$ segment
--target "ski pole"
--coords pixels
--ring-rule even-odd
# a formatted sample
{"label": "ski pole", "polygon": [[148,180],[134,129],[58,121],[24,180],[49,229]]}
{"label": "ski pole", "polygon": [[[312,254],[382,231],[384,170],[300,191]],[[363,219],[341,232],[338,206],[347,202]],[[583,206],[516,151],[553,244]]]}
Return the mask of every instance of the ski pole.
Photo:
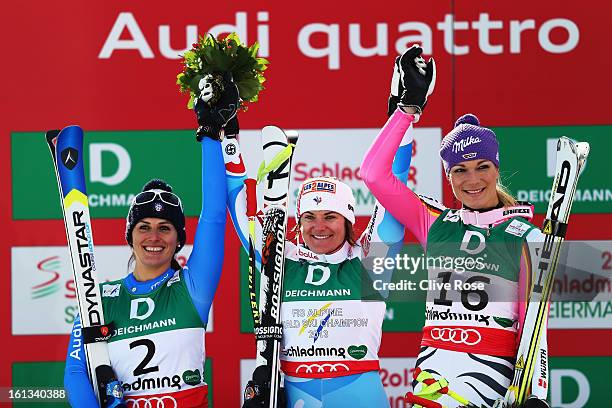
{"label": "ski pole", "polygon": [[446,408],[438,402],[414,395],[412,392],[408,392],[405,396],[406,403],[407,402],[411,404],[417,404],[425,408]]}
{"label": "ski pole", "polygon": [[[417,381],[425,385],[425,386],[421,391],[416,394],[408,392],[405,397],[409,403],[411,398],[416,397],[421,397],[426,396],[432,399],[425,399],[429,401],[440,398],[444,393],[468,408],[478,408],[478,407],[465,398],[453,391],[448,386],[448,381],[442,377],[436,381],[431,373],[424,371],[417,367],[413,373],[413,378]],[[430,406],[434,407],[436,406],[430,405]]]}

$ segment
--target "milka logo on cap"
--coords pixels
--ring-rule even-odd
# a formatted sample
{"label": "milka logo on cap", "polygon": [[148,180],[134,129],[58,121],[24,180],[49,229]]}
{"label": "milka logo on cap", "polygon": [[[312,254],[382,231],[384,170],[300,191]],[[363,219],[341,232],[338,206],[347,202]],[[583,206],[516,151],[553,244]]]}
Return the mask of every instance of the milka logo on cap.
{"label": "milka logo on cap", "polygon": [[469,136],[469,137],[453,143],[453,151],[454,153],[458,153],[459,151],[463,152],[465,148],[471,145],[476,144],[481,142],[481,140],[479,137]]}
{"label": "milka logo on cap", "polygon": [[309,182],[303,185],[302,194],[314,192],[325,192],[333,194],[337,193],[336,192],[336,184],[332,182],[324,181],[312,181],[314,182]]}

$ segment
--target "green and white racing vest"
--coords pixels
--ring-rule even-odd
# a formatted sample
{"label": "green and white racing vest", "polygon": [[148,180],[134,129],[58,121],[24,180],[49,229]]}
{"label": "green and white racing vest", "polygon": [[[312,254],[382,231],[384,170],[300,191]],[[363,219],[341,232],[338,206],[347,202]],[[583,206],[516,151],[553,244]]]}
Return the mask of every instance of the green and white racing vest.
{"label": "green and white racing vest", "polygon": [[523,218],[512,218],[492,227],[478,226],[462,223],[459,210],[446,209],[434,222],[428,231],[426,253],[428,272],[428,287],[426,307],[426,319],[423,335],[422,345],[450,350],[500,356],[514,356],[516,351],[520,273],[531,275],[530,250],[535,250],[534,245],[525,245],[531,242],[541,242],[541,231]]}
{"label": "green and white racing vest", "polygon": [[382,331],[382,325],[386,307],[383,300],[362,300],[362,280],[366,275],[361,262],[362,250],[361,246],[352,246],[347,243],[334,254],[320,255],[287,241],[286,246],[286,259],[281,311],[283,328],[283,348],[281,354],[281,365],[285,374],[298,377],[313,378],[327,378],[355,374],[379,369],[378,353]]}
{"label": "green and white racing vest", "polygon": [[153,400],[153,406],[178,407],[202,406],[206,402],[207,387],[203,377],[205,358],[205,326],[198,314],[183,279],[183,271],[177,271],[171,278],[163,282],[151,293],[144,295],[132,295],[121,280],[101,284],[102,299],[105,319],[114,323],[115,329],[107,344],[112,366],[123,387],[126,400],[134,400],[131,406],[145,406]]}

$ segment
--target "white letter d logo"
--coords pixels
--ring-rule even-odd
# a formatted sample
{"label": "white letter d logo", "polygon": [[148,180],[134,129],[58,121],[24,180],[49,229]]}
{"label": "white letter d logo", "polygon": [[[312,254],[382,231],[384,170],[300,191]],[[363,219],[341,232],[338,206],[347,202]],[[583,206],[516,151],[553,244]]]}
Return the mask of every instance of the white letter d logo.
{"label": "white letter d logo", "polygon": [[[92,182],[100,182],[112,186],[117,185],[125,180],[129,176],[131,168],[131,159],[129,154],[125,148],[115,143],[90,143],[90,177]],[[114,175],[103,176],[102,172],[102,154],[105,152],[113,154],[118,161],[119,165]]]}
{"label": "white letter d logo", "polygon": [[[461,245],[460,249],[472,255],[477,254],[484,250],[486,246],[485,242],[485,238],[483,234],[477,231],[473,231],[467,230],[464,235]],[[475,248],[468,248],[469,244],[471,243],[472,237],[476,237],[479,242]]]}
{"label": "white letter d logo", "polygon": [[[329,279],[330,275],[330,270],[328,267],[321,265],[309,265],[307,276],[305,282],[306,283],[318,286],[322,285]],[[319,280],[313,281],[314,270],[318,270],[322,271],[322,275]]]}
{"label": "white letter d logo", "polygon": [[[130,319],[135,319],[144,320],[148,318],[153,312],[155,307],[154,301],[149,298],[138,298],[131,301],[130,315]],[[146,312],[141,315],[138,314],[139,304],[144,302],[146,305]]]}

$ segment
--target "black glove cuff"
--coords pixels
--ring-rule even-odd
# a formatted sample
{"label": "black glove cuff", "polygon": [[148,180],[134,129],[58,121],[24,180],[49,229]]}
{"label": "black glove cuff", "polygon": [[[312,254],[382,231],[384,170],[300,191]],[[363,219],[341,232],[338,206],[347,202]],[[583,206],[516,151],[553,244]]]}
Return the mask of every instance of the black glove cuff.
{"label": "black glove cuff", "polygon": [[411,107],[417,110],[416,114],[422,114],[423,111],[421,107],[417,105],[411,104],[404,104],[400,102],[398,105],[399,107],[404,108],[405,108]]}
{"label": "black glove cuff", "polygon": [[222,129],[218,131],[213,130],[210,126],[201,126],[197,129],[196,134],[196,141],[201,142],[204,137],[208,137],[214,140],[223,140],[224,136],[224,134],[223,129]]}
{"label": "black glove cuff", "polygon": [[408,91],[410,90],[405,90],[401,96],[399,106],[412,106],[417,107],[420,113],[422,113],[426,103],[425,93],[413,92]]}
{"label": "black glove cuff", "polygon": [[388,108],[387,115],[390,116],[394,113],[397,108],[399,103],[400,103],[400,96],[390,95],[388,99]]}
{"label": "black glove cuff", "polygon": [[235,135],[239,134],[240,129],[237,114],[235,116],[231,118],[225,127],[224,130],[225,135]]}

